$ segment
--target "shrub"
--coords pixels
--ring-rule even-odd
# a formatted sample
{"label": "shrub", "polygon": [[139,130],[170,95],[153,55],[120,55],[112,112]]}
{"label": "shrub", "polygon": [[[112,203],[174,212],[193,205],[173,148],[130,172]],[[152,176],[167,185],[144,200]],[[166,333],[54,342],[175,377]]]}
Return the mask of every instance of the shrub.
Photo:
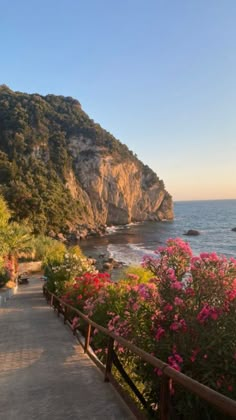
{"label": "shrub", "polygon": [[0,288],[4,286],[10,279],[10,274],[8,270],[6,268],[2,268],[0,271]]}
{"label": "shrub", "polygon": [[[236,260],[210,253],[203,253],[198,257],[194,257],[188,244],[180,239],[169,239],[167,246],[157,249],[155,257],[145,257],[143,264],[144,268],[152,272],[152,278],[143,282],[135,275],[116,284],[104,281],[96,288],[96,277],[90,277],[87,285],[86,275],[73,286],[73,293],[68,295],[72,303],[84,311],[95,321],[128,340],[167,363],[173,368],[232,398],[236,397]],[[150,407],[158,407],[161,376],[162,372],[145,363],[135,356],[127,353],[125,349],[116,344],[116,350],[132,377],[136,379]],[[171,392],[176,418],[187,419],[221,419],[226,418],[198,399],[174,383]],[[107,339],[95,331],[92,342],[95,349],[104,360]],[[155,414],[158,419],[158,409]]]}
{"label": "shrub", "polygon": [[83,274],[89,272],[93,273],[95,270],[93,265],[89,261],[82,253],[78,247],[75,247],[68,250],[62,255],[60,254],[60,259],[54,259],[50,258],[45,266],[45,275],[48,279],[47,284],[48,289],[52,292],[58,294],[60,297],[64,292],[66,287],[69,287],[70,284],[73,284],[75,277]]}

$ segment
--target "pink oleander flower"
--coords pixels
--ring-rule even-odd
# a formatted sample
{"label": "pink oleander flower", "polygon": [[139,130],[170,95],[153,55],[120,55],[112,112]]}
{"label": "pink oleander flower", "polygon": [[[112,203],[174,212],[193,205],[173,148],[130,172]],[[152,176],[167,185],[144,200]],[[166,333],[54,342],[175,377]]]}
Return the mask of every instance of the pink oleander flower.
{"label": "pink oleander flower", "polygon": [[168,303],[164,306],[163,311],[165,312],[169,312],[173,310],[173,305],[172,305],[169,303]]}
{"label": "pink oleander flower", "polygon": [[132,308],[135,312],[136,311],[139,309],[140,305],[138,303],[134,303],[132,306]]}
{"label": "pink oleander flower", "polygon": [[175,274],[175,270],[173,268],[169,268],[167,271],[167,275],[170,280],[174,282],[177,281],[177,278]]}
{"label": "pink oleander flower", "polygon": [[190,359],[193,363],[194,361],[195,363],[196,357],[198,354],[200,350],[201,349],[196,349],[192,350],[192,357],[191,355]]}
{"label": "pink oleander flower", "polygon": [[159,377],[163,375],[163,371],[161,369],[157,368],[155,368],[154,371],[157,375],[158,377],[159,375]]}
{"label": "pink oleander flower", "polygon": [[181,330],[185,332],[187,331],[187,327],[186,323],[184,319],[182,319],[178,321],[174,321],[170,326],[170,330],[173,331],[177,331]]}
{"label": "pink oleander flower", "polygon": [[186,295],[190,296],[194,296],[195,294],[195,292],[193,288],[189,287],[185,290]]}
{"label": "pink oleander flower", "polygon": [[176,281],[171,284],[171,288],[177,290],[181,290],[182,289],[182,285],[181,282],[177,281]]}
{"label": "pink oleander flower", "polygon": [[72,327],[73,329],[77,326],[79,319],[78,317],[74,317],[72,323]]}
{"label": "pink oleander flower", "polygon": [[165,331],[162,327],[158,327],[156,335],[156,339],[159,341],[161,338],[162,337],[165,335]]}
{"label": "pink oleander flower", "polygon": [[179,322],[176,321],[174,322],[170,325],[170,330],[174,331],[178,331],[181,327],[181,326]]}
{"label": "pink oleander flower", "polygon": [[181,369],[180,365],[183,361],[182,357],[176,353],[172,356],[169,356],[168,359],[168,364],[174,369],[178,371],[182,370]]}
{"label": "pink oleander flower", "polygon": [[179,298],[180,297],[175,297],[174,302],[175,305],[179,306],[183,306],[184,304],[184,303],[183,299]]}
{"label": "pink oleander flower", "polygon": [[211,307],[207,304],[205,304],[202,309],[197,316],[197,320],[202,324],[204,324],[209,318],[213,320],[217,320],[219,316],[220,312],[220,311],[215,308]]}

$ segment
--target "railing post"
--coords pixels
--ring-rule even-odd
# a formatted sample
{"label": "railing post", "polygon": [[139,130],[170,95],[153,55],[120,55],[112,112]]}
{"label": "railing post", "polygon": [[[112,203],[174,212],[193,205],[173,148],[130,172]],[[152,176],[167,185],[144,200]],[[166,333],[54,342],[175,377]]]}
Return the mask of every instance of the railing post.
{"label": "railing post", "polygon": [[65,306],[64,311],[64,324],[66,324],[67,318],[67,314],[68,310],[67,306]]}
{"label": "railing post", "polygon": [[109,337],[107,353],[106,365],[105,370],[105,375],[104,380],[105,382],[109,382],[109,374],[110,374],[112,369],[113,355],[114,339],[111,337]]}
{"label": "railing post", "polygon": [[91,328],[91,324],[88,324],[86,337],[85,340],[84,353],[87,353],[88,351],[89,344],[90,342]]}
{"label": "railing post", "polygon": [[168,420],[169,418],[170,398],[170,379],[165,375],[164,374],[161,381],[160,398],[160,420]]}
{"label": "railing post", "polygon": [[51,296],[50,305],[53,306],[53,300],[54,296],[52,294]]}

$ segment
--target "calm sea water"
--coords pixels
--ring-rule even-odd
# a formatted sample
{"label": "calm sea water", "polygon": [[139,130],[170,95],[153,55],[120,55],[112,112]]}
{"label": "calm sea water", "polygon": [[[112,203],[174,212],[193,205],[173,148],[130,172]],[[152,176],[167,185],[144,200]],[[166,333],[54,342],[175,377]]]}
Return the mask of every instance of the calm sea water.
{"label": "calm sea water", "polygon": [[[95,257],[105,253],[119,261],[121,261],[127,265],[140,263],[144,255],[152,254],[157,247],[164,244],[168,238],[174,238],[179,237],[189,242],[194,254],[197,255],[202,252],[214,252],[236,258],[236,233],[231,230],[236,227],[236,200],[216,200],[208,201],[176,202],[174,205],[175,219],[171,222],[147,222],[117,227],[109,227],[106,235],[101,238],[90,238],[80,243],[81,246],[86,255],[91,255]],[[200,232],[200,236],[185,236],[183,233],[190,229],[195,229]]]}

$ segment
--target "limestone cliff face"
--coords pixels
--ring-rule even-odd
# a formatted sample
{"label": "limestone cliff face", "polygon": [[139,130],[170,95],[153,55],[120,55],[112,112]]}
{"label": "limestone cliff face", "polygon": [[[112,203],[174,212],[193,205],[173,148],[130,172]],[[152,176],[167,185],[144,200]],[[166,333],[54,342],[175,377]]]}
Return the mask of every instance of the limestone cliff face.
{"label": "limestone cliff face", "polygon": [[[76,163],[74,171],[77,181],[86,195],[84,197],[88,207],[92,212],[95,224],[106,225],[126,224],[135,221],[173,219],[173,207],[171,197],[165,190],[163,184],[154,173],[151,169],[143,165],[138,159],[132,158],[123,160],[117,159],[117,155],[107,154],[103,147],[94,147],[90,140],[83,137],[73,137],[69,139],[69,148]],[[74,188],[70,191],[73,193]]]}

